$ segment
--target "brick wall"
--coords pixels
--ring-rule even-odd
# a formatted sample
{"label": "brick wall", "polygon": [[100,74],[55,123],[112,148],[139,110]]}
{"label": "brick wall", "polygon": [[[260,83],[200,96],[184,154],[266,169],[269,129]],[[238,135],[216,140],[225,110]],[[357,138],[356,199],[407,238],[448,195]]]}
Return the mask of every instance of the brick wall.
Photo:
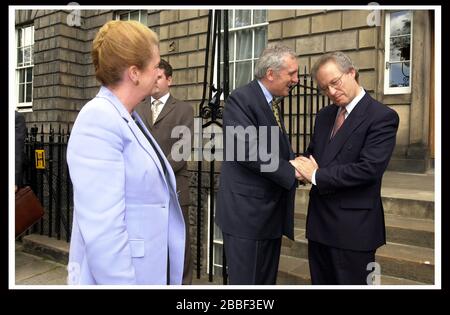
{"label": "brick wall", "polygon": [[34,52],[33,103],[33,112],[25,114],[28,126],[36,124],[44,127],[44,132],[48,132],[50,124],[72,123],[85,100],[83,90],[85,81],[86,63],[84,56],[87,49],[87,44],[85,40],[85,32],[80,28],[72,27],[67,24],[68,11],[38,10],[34,16],[35,37]]}
{"label": "brick wall", "polygon": [[165,59],[173,66],[173,86],[170,92],[177,98],[187,101],[192,104],[196,115],[198,114],[198,105],[201,101],[203,89],[202,85],[204,73],[204,69],[208,15],[208,10],[176,10],[172,11],[164,10],[149,13],[149,27],[153,28],[160,35],[160,50],[161,58]]}

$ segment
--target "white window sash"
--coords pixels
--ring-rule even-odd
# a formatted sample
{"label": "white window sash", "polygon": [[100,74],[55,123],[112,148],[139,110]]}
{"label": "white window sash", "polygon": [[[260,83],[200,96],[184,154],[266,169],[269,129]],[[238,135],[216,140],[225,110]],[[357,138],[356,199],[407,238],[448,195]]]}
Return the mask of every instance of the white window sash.
{"label": "white window sash", "polygon": [[[34,25],[28,25],[16,29],[16,42],[15,40],[16,48],[14,54],[14,62],[16,70],[16,77],[15,87],[16,93],[16,105],[17,109],[21,112],[31,112],[33,103],[33,76],[32,74],[31,81],[27,81],[27,69],[33,69],[34,65],[34,59],[32,56],[30,62],[26,63],[24,61],[23,49],[34,45]],[[27,84],[31,84],[31,102],[26,101],[27,88]],[[20,96],[19,91],[21,85],[25,85],[24,92],[24,102],[20,102]],[[22,55],[22,65],[18,66],[18,52],[20,48]],[[20,75],[21,69],[25,71],[24,77],[24,81],[20,83]],[[29,40],[26,41],[25,34],[27,28],[30,28],[30,33]],[[19,32],[21,32],[22,39],[22,43],[18,43]]]}
{"label": "white window sash", "polygon": [[[207,244],[207,263],[206,274],[209,274],[209,268],[211,263],[210,258],[210,248],[211,240],[209,236],[210,234],[210,228],[211,218],[208,211],[207,233],[208,237],[206,238],[208,239]],[[214,276],[215,274],[214,267],[218,267],[223,268],[223,265],[220,264],[216,262],[214,258],[215,256],[215,252],[214,251],[217,250],[216,246],[214,245],[222,245],[222,249],[223,247],[223,239],[216,239],[213,232],[213,238],[212,242],[213,242],[213,253],[212,258],[213,256],[212,267],[213,265],[212,272]],[[210,207],[210,200],[211,196],[209,194],[208,196],[207,209],[211,208]],[[214,203],[216,206],[216,199],[215,197],[215,203]],[[215,224],[215,228],[219,228],[216,226]],[[214,212],[215,214],[215,210],[214,208]]]}
{"label": "white window sash", "polygon": [[[236,63],[248,61],[252,62],[251,73],[251,78],[255,77],[254,76],[254,65],[259,56],[254,56],[255,46],[255,31],[257,28],[269,26],[268,22],[253,24],[253,17],[254,11],[252,8],[250,18],[250,25],[240,27],[229,27],[229,37],[233,36],[232,37],[233,43],[233,59],[228,61],[231,68],[233,66],[233,78],[230,78],[230,92],[236,88],[236,79],[235,81],[236,73]],[[248,29],[252,30],[251,38],[252,44],[252,58],[240,59],[237,60],[237,32]],[[214,76],[214,85],[217,87],[216,75],[217,71],[217,67],[223,65],[223,62],[218,61],[217,52],[214,57],[216,61],[215,63]],[[234,26],[235,18],[235,13],[236,9],[232,9],[228,14],[232,16],[233,26]],[[224,94],[221,95],[221,100],[224,100]],[[220,34],[223,34],[224,30],[221,30]],[[213,17],[214,20],[214,14]]]}
{"label": "white window sash", "polygon": [[[385,21],[385,48],[384,71],[384,94],[388,95],[397,94],[407,94],[411,93],[411,92],[413,65],[412,61],[413,59],[413,11],[410,11],[411,24],[410,29],[410,45],[409,76],[409,86],[405,87],[390,87],[389,85],[391,64],[400,63],[402,62],[390,62],[390,38],[391,40],[390,31],[390,20],[391,12],[386,12]],[[389,69],[386,68],[389,63]]]}
{"label": "white window sash", "polygon": [[144,17],[146,17],[146,14],[144,14],[145,10],[131,10],[127,11],[117,11],[115,14],[115,20],[120,20],[120,17],[126,14],[127,16],[127,21],[130,21],[131,19],[131,13],[134,12],[138,12],[138,20],[139,22],[145,24],[143,25],[147,25],[147,19],[144,20]]}

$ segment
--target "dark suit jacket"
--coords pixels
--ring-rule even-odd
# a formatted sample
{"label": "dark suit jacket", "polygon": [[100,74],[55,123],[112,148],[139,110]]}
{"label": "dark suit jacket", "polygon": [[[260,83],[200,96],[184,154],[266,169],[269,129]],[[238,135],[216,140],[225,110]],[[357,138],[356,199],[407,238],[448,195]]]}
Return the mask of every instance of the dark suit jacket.
{"label": "dark suit jacket", "polygon": [[24,145],[26,133],[26,127],[24,115],[16,111],[15,112],[15,184],[20,188],[23,184],[23,175],[24,153]]}
{"label": "dark suit jacket", "polygon": [[[296,189],[295,171],[289,160],[294,158],[294,154],[289,143],[288,137],[277,128],[275,135],[279,143],[279,149],[273,148],[273,154],[279,158],[279,166],[274,172],[261,172],[261,165],[270,164],[259,157],[259,153],[256,162],[248,159],[250,153],[248,137],[237,139],[236,142],[240,145],[245,142],[245,154],[248,161],[236,161],[236,149],[232,160],[226,160],[227,150],[227,138],[224,133],[224,162],[222,163],[216,213],[216,222],[223,232],[244,238],[253,239],[272,239],[280,237],[284,234],[293,239],[293,220],[295,189]],[[268,127],[277,126],[275,118],[257,81],[255,80],[248,84],[233,91],[226,102],[223,115],[223,126],[225,131],[228,126],[234,127],[239,126],[246,128],[251,125],[257,127],[264,126]],[[268,128],[267,144],[270,144],[270,128]],[[263,137],[259,135],[257,140],[259,146]]]}
{"label": "dark suit jacket", "polygon": [[305,155],[312,154],[320,167],[316,172],[316,180],[317,186],[313,185],[311,189],[307,216],[306,235],[308,239],[330,246],[344,249],[364,251],[373,250],[385,243],[385,233],[384,214],[381,199],[381,185],[383,173],[386,169],[395,145],[396,137],[399,121],[399,117],[395,111],[373,99],[367,92],[349,115],[342,126],[333,139],[329,140],[338,108],[335,104],[323,108],[317,115],[314,128],[314,134]]}
{"label": "dark suit jacket", "polygon": [[150,96],[137,106],[136,110],[159,145],[166,156],[175,174],[180,205],[189,205],[190,201],[189,194],[189,182],[190,174],[187,168],[187,161],[174,161],[171,155],[172,146],[181,139],[179,138],[171,138],[172,129],[176,126],[187,126],[191,132],[191,147],[192,147],[194,115],[192,106],[188,103],[178,100],[170,95],[167,101],[154,124],[152,122],[153,120],[151,108],[151,101]]}

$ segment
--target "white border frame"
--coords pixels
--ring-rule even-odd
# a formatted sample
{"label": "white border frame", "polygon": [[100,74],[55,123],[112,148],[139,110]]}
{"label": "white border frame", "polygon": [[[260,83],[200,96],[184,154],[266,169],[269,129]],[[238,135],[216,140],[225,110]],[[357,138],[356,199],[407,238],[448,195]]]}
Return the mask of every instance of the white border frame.
{"label": "white border frame", "polygon": [[[240,289],[265,290],[269,289],[314,290],[332,289],[337,290],[345,289],[350,290],[360,289],[365,290],[408,289],[442,289],[441,220],[442,207],[441,202],[441,173],[442,169],[441,152],[441,108],[442,104],[441,97],[441,61],[442,7],[437,5],[421,6],[406,6],[368,5],[350,6],[345,5],[341,6],[327,6],[327,10],[367,10],[373,12],[379,12],[379,10],[435,10],[435,92],[435,144],[436,148],[435,155],[435,265],[434,277],[435,283],[431,285],[397,285],[363,286],[341,286],[279,285],[274,286],[238,285],[219,286],[209,285],[195,285],[189,286],[175,285],[171,286],[163,285],[150,285],[134,286],[130,285],[116,286],[112,285],[96,286],[83,285],[79,286],[57,285],[15,285],[15,259],[14,214],[14,158],[15,143],[13,139],[15,132],[14,128],[15,86],[15,67],[9,67],[8,94],[9,114],[9,139],[8,150],[9,154],[8,167],[9,177],[8,186],[9,248],[8,285],[9,289],[111,289],[161,289],[165,290],[176,289],[197,289],[202,290],[206,289],[217,290]],[[14,31],[15,27],[15,10],[42,10],[46,9],[59,10],[116,10],[133,8],[147,10],[161,10],[169,8],[162,6],[95,6],[91,5],[81,6],[76,5],[42,6],[36,5],[26,6],[10,5],[8,18],[9,36],[9,65],[14,64],[14,54],[11,50],[15,45]],[[291,10],[295,9],[314,10],[319,9],[324,10],[323,6],[271,6],[270,10]],[[232,9],[232,6],[210,6],[178,6],[176,10],[185,9],[207,10],[212,9]],[[261,8],[254,6],[243,6],[238,9],[253,8]]]}

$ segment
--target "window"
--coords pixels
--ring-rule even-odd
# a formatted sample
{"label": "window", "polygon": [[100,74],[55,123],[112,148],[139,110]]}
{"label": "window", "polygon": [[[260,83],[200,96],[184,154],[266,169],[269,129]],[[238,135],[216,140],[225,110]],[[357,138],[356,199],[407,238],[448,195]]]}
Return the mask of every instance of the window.
{"label": "window", "polygon": [[[219,227],[218,227],[214,221],[214,233],[212,243],[213,241],[212,251],[213,249],[213,275],[217,275],[222,276],[223,260],[223,238],[222,233]],[[211,241],[208,236],[207,270],[207,273],[209,273],[209,267],[211,262],[209,260],[209,250],[210,246],[209,245]],[[209,237],[209,232],[210,220],[215,218],[211,218],[208,214],[208,235]],[[208,195],[208,211],[210,207],[210,197],[212,196]],[[214,203],[216,206],[216,201]],[[214,199],[216,200],[216,196]],[[215,208],[214,213],[215,215]]]}
{"label": "window", "polygon": [[133,20],[138,21],[144,24],[145,25],[147,25],[147,11],[143,10],[135,10],[133,11],[122,11],[116,12],[116,20],[122,20],[126,21]]}
{"label": "window", "polygon": [[412,62],[411,64],[412,56],[412,11],[399,11],[397,12],[388,12],[386,15],[386,30],[385,37],[386,41],[385,48],[385,69],[384,90],[385,94],[403,94],[411,92],[411,84]]}
{"label": "window", "polygon": [[17,59],[16,66],[17,97],[17,108],[20,110],[31,110],[32,106],[33,92],[33,72],[34,32],[34,26],[26,26],[17,29],[16,34],[17,43],[16,58]]}
{"label": "window", "polygon": [[[267,18],[267,10],[229,10],[228,16],[229,36],[229,72],[230,92],[236,88],[246,84],[254,78],[254,70],[255,62],[267,44],[267,29],[268,25]],[[222,52],[220,63],[221,82],[223,79],[223,71],[224,65]],[[221,46],[223,50],[223,34],[221,37]]]}

